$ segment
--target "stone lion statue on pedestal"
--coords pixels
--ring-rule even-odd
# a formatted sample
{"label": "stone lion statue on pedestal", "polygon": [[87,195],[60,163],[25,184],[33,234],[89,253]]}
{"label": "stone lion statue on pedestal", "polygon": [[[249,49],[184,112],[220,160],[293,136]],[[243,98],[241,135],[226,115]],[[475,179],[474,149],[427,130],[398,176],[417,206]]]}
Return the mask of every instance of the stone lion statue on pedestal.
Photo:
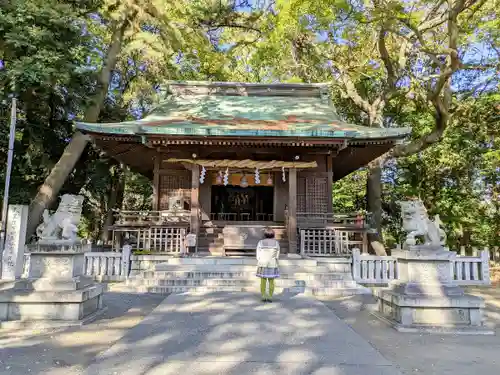
{"label": "stone lion statue on pedestal", "polygon": [[413,199],[405,201],[399,202],[401,207],[401,211],[403,222],[403,228],[407,233],[405,244],[407,246],[412,246],[416,245],[416,237],[423,237],[424,242],[423,246],[429,246],[433,247],[444,246],[446,241],[446,234],[440,227],[442,223],[438,215],[435,214],[434,221],[430,220],[426,209],[423,203],[420,199]]}
{"label": "stone lion statue on pedestal", "polygon": [[43,214],[43,222],[37,227],[36,232],[38,239],[43,241],[50,240],[78,241],[80,239],[77,235],[78,225],[81,218],[84,196],[78,195],[64,194],[61,198],[60,203],[55,213],[50,215],[48,210],[45,210]]}

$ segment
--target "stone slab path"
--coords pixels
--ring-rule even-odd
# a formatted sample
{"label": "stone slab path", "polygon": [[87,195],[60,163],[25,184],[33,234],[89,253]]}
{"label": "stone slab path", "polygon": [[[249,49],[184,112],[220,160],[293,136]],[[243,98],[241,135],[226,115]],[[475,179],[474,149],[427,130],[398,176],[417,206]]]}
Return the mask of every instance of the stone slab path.
{"label": "stone slab path", "polygon": [[282,295],[272,304],[262,304],[255,295],[234,293],[216,293],[203,295],[170,295],[155,310],[110,348],[97,356],[91,365],[81,373],[87,375],[168,375],[172,374],[207,375],[242,375],[249,374],[268,375],[401,375],[398,369],[324,305],[320,301],[302,296]]}

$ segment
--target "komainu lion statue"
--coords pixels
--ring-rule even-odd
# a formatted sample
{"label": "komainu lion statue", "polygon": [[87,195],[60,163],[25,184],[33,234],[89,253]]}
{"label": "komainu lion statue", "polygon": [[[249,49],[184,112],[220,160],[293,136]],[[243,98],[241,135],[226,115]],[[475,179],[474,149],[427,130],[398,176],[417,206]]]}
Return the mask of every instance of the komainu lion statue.
{"label": "komainu lion statue", "polygon": [[77,235],[78,226],[81,216],[84,197],[80,195],[63,194],[59,206],[54,214],[50,215],[48,210],[45,210],[43,214],[43,222],[37,228],[36,233],[39,240],[57,240],[78,241],[79,239]]}
{"label": "komainu lion statue", "polygon": [[430,220],[426,209],[422,201],[418,199],[399,202],[401,207],[401,211],[403,222],[403,228],[407,233],[405,245],[409,246],[416,245],[416,237],[423,237],[424,246],[430,246],[435,247],[440,246],[444,246],[446,241],[446,234],[440,227],[442,223],[438,215],[435,214],[434,221]]}

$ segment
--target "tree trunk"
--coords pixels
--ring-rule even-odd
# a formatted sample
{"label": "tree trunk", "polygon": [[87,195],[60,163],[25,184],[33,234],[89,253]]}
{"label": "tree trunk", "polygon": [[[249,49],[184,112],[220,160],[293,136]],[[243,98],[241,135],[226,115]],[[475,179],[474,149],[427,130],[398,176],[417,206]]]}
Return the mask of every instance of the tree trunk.
{"label": "tree trunk", "polygon": [[125,167],[122,165],[118,166],[115,166],[115,172],[109,196],[107,208],[106,218],[104,222],[101,234],[101,239],[105,245],[111,240],[111,234],[109,228],[114,222],[114,209],[121,208],[123,202],[125,183]]}
{"label": "tree trunk", "polygon": [[367,180],[366,190],[367,202],[367,209],[372,215],[372,228],[377,231],[374,233],[369,233],[368,238],[371,246],[377,255],[387,255],[383,242],[382,229],[382,183],[381,179],[382,175],[382,161],[376,160],[368,166],[369,170]]}
{"label": "tree trunk", "polygon": [[[27,228],[27,238],[31,237],[35,232],[36,228],[40,222],[44,211],[54,200],[59,193],[67,178],[74,168],[78,160],[84,151],[89,139],[89,137],[77,131],[74,134],[70,142],[66,147],[63,154],[39,189],[37,194],[30,204],[29,214]],[[97,122],[105,98],[106,98],[112,71],[115,68],[118,57],[122,47],[124,35],[129,23],[129,17],[126,17],[114,30],[104,63],[101,71],[98,77],[98,85],[97,90],[93,97],[92,103],[85,112],[84,121],[89,122]]]}

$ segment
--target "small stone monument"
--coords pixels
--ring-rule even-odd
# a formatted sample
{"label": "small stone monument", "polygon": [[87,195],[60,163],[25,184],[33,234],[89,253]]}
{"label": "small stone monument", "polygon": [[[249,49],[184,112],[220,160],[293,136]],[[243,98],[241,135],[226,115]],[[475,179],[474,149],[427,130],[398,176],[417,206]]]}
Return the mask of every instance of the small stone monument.
{"label": "small stone monument", "polygon": [[[440,227],[441,223],[437,214],[433,222],[429,219],[426,208],[419,199],[400,202],[403,221],[403,227],[407,234],[406,240],[401,250],[397,249],[392,251],[392,255],[398,259],[399,269],[398,280],[386,290],[379,291],[375,294],[378,299],[378,316],[390,321],[394,328],[402,332],[460,333],[477,334],[489,334],[494,333],[483,326],[482,311],[485,301],[481,298],[465,294],[462,288],[454,283],[452,270],[453,262],[456,256],[456,252],[451,252],[444,247],[446,238],[444,231]],[[424,244],[417,244],[417,237],[422,237]]]}
{"label": "small stone monument", "polygon": [[77,229],[81,216],[83,197],[66,194],[62,196],[60,204],[56,212],[52,216],[45,210],[42,224],[37,228],[38,242],[33,245],[29,246],[30,256],[29,272],[27,278],[11,282],[3,282],[0,291],[0,324],[14,326],[29,323],[36,323],[49,326],[82,324],[93,319],[103,311],[102,295],[104,290],[103,285],[94,283],[92,279],[83,275],[85,258],[83,253],[90,251],[89,246],[77,236]]}

